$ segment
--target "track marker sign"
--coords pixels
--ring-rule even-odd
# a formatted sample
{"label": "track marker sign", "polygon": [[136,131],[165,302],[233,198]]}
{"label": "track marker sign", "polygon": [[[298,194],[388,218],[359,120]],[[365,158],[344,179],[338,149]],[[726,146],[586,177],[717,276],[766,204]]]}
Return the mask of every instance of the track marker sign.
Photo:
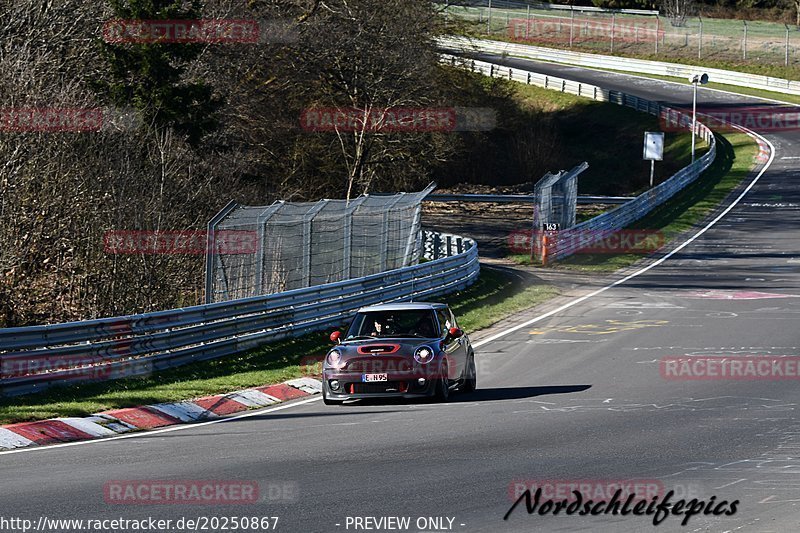
{"label": "track marker sign", "polygon": [[664,132],[645,132],[643,154],[643,159],[651,161],[650,186],[652,189],[654,178],[654,167],[655,161],[663,161],[664,139]]}

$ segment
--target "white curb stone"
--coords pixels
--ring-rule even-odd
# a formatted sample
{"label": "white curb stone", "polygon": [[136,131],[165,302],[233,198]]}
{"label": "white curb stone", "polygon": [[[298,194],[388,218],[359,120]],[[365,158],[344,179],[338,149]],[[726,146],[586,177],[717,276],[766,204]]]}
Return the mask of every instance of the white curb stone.
{"label": "white curb stone", "polygon": [[5,428],[0,428],[0,448],[9,449],[25,447],[35,445],[34,442]]}
{"label": "white curb stone", "polygon": [[247,389],[232,393],[230,398],[249,407],[254,408],[262,407],[282,402],[281,400],[265,393],[254,389]]}
{"label": "white curb stone", "polygon": [[289,385],[309,393],[312,394],[317,394],[322,392],[322,385],[321,381],[311,378],[304,377],[285,382]]}
{"label": "white curb stone", "polygon": [[89,417],[85,418],[77,418],[70,417],[66,418],[60,418],[56,419],[78,430],[96,437],[102,437],[118,434],[114,431],[96,422]]}
{"label": "white curb stone", "polygon": [[189,401],[157,404],[149,406],[184,422],[191,422],[208,418],[215,418],[219,415],[217,415]]}

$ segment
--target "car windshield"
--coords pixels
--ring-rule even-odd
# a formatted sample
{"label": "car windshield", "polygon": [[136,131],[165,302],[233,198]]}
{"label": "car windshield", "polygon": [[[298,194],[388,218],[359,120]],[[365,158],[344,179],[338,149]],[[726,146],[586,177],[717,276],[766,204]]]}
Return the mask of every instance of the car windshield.
{"label": "car windshield", "polygon": [[354,340],[358,338],[421,337],[426,338],[432,338],[437,336],[437,330],[434,319],[434,314],[432,310],[425,309],[421,310],[407,310],[379,311],[358,313],[351,325],[345,340]]}

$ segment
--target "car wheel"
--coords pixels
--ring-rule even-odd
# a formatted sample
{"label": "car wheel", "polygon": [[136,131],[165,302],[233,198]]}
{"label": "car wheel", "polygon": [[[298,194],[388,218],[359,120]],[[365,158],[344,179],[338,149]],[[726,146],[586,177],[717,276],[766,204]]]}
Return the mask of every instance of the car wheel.
{"label": "car wheel", "polygon": [[323,399],[323,403],[326,405],[340,405],[344,402],[341,400],[332,400],[328,398],[323,388],[323,394],[322,392]]}
{"label": "car wheel", "polygon": [[476,390],[477,380],[477,375],[475,362],[474,358],[474,354],[471,354],[469,358],[461,390],[466,393],[470,393]]}
{"label": "car wheel", "polygon": [[446,365],[442,371],[441,377],[437,380],[435,396],[435,399],[440,402],[446,402],[449,398],[449,383],[448,374]]}

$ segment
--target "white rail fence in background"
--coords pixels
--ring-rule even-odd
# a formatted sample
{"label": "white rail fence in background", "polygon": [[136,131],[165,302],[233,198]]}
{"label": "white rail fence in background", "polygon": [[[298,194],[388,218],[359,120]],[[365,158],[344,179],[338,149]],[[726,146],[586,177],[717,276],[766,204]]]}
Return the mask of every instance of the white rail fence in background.
{"label": "white rail fence in background", "polygon": [[712,82],[736,86],[759,89],[796,95],[800,95],[800,81],[797,81],[732,71],[671,63],[561,50],[522,44],[457,37],[447,37],[439,40],[440,48],[456,50],[492,53],[586,67],[676,77],[685,79],[701,70],[707,73]]}

